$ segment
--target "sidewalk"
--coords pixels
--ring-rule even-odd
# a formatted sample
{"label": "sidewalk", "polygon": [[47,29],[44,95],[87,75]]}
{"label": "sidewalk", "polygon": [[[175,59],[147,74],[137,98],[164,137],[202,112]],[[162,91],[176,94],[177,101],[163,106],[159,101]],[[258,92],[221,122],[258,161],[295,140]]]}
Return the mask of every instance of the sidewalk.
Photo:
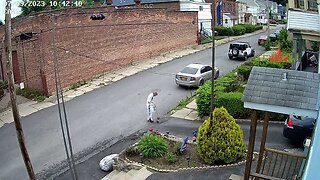
{"label": "sidewalk", "polygon": [[[212,48],[212,43],[201,45],[194,45],[181,49],[164,53],[159,56],[148,59],[142,60],[123,67],[114,71],[106,73],[90,81],[86,84],[74,90],[67,90],[63,92],[65,102],[77,97],[93,90],[120,80],[123,78],[133,75],[137,73],[157,66],[162,64],[173,60],[185,56],[207,49]],[[19,110],[21,117],[23,117],[46,108],[53,106],[57,104],[56,96],[52,95],[43,102],[38,102],[30,100],[22,103],[18,105]],[[13,117],[11,108],[9,108],[0,114],[0,128],[6,124],[13,122]],[[236,36],[230,37],[216,41],[216,46],[223,44],[242,38],[265,32],[263,29],[258,31],[240,36]],[[196,116],[195,112],[193,111],[183,109],[182,111],[178,113],[177,117],[181,117],[193,120]],[[194,109],[193,105],[189,105]],[[188,114],[185,116],[183,115]]]}

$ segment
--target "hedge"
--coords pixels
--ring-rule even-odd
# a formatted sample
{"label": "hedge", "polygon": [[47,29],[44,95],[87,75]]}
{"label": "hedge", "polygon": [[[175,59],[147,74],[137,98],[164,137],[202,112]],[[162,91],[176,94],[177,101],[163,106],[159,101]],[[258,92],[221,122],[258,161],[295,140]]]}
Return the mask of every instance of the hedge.
{"label": "hedge", "polygon": [[240,25],[236,25],[232,27],[233,32],[234,30],[234,35],[237,36],[238,36],[242,35],[246,33],[246,28],[244,26]]}
{"label": "hedge", "polygon": [[217,31],[219,36],[233,36],[234,34],[234,32],[232,28],[220,26],[216,26],[218,27],[215,27],[215,31]]}
{"label": "hedge", "polygon": [[241,92],[230,92],[228,93],[222,93],[216,96],[215,103],[215,107],[220,108],[218,107],[223,107],[227,109],[230,115],[231,115],[238,118],[244,118],[248,116],[248,114],[249,110],[244,108],[244,103],[242,100],[243,93]]}
{"label": "hedge", "polygon": [[[274,68],[287,69],[291,67],[291,62],[281,62],[275,63],[268,61],[261,61],[260,58],[256,58],[256,59],[246,62],[242,65],[233,71],[220,78],[215,81],[215,107],[225,107],[230,114],[231,115],[237,118],[246,118],[249,114],[249,110],[244,108],[242,98],[244,87],[239,83],[238,76],[234,73],[237,72],[241,76],[244,81],[248,80],[251,70],[253,66],[268,67]],[[197,91],[196,101],[197,105],[197,109],[199,117],[203,117],[210,114],[211,96],[211,82],[209,81],[199,88]],[[272,120],[283,120],[287,115],[282,115],[271,113],[270,116]]]}

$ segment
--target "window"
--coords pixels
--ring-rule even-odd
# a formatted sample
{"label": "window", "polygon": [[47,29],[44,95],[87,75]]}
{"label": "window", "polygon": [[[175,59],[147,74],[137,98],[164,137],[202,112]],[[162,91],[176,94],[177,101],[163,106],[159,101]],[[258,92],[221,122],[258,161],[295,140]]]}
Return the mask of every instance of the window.
{"label": "window", "polygon": [[199,6],[199,11],[203,11],[203,6]]}
{"label": "window", "polygon": [[317,11],[317,1],[315,0],[308,0],[308,10],[311,11]]}
{"label": "window", "polygon": [[228,24],[228,19],[225,19],[225,23]]}
{"label": "window", "polygon": [[295,0],[295,8],[297,8],[304,9],[304,0]]}
{"label": "window", "polygon": [[212,70],[213,69],[209,66],[206,66],[202,68],[200,72],[202,73],[200,74],[205,73]]}

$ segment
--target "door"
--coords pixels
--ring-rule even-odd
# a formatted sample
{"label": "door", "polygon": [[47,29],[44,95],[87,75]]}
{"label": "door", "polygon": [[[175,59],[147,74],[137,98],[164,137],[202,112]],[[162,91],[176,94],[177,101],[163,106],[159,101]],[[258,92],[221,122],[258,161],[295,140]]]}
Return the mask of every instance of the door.
{"label": "door", "polygon": [[13,68],[14,82],[17,84],[21,82],[20,72],[18,59],[17,52],[18,51],[12,51],[12,62]]}

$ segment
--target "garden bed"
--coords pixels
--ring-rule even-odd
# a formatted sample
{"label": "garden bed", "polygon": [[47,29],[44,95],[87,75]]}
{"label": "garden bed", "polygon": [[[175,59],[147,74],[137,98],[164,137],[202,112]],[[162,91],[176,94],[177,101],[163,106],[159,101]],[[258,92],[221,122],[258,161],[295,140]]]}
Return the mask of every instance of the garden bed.
{"label": "garden bed", "polygon": [[[154,170],[167,172],[170,171],[175,171],[192,169],[215,168],[219,167],[234,166],[239,165],[245,163],[245,155],[237,162],[232,164],[226,164],[222,162],[217,162],[213,165],[209,165],[205,164],[198,154],[196,144],[192,143],[188,144],[188,146],[185,152],[181,154],[179,152],[180,148],[176,148],[181,146],[181,142],[176,140],[171,140],[174,138],[165,138],[169,145],[169,152],[176,154],[178,158],[175,162],[169,162],[167,156],[160,157],[156,158],[149,158],[141,157],[138,152],[132,154],[132,150],[138,146],[136,144],[128,148],[119,155],[120,158],[124,159],[129,162],[133,162],[142,164]],[[187,162],[189,158],[189,163]]]}

